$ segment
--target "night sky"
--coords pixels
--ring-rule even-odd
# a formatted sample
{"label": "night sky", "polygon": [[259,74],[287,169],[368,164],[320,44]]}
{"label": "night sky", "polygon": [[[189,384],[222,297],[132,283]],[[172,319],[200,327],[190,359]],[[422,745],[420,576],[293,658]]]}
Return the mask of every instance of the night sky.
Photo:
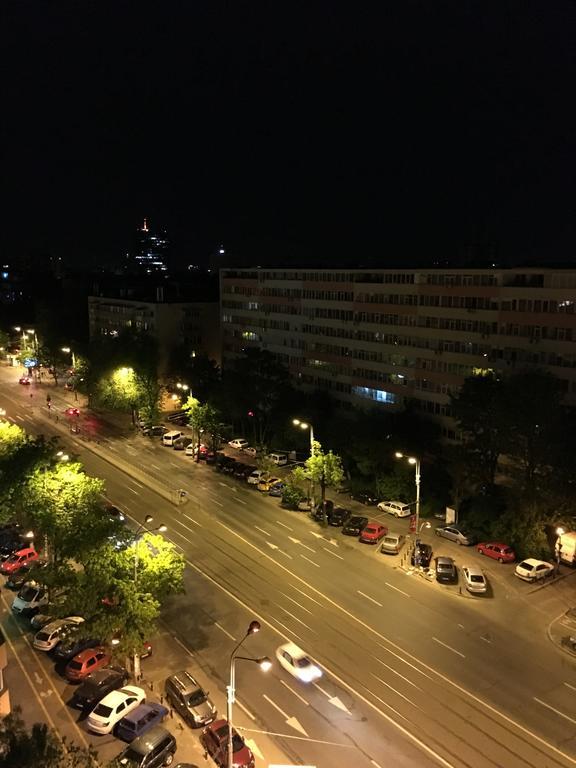
{"label": "night sky", "polygon": [[201,262],[221,242],[245,264],[412,265],[446,260],[492,258],[504,263],[574,261],[576,151],[575,110],[576,4],[570,1],[410,0],[368,2],[254,0],[60,1],[4,0],[0,21],[3,55],[1,129],[5,199],[0,239],[4,263],[37,250],[61,256],[70,264],[88,264],[121,255],[142,217],[167,228],[182,263]]}

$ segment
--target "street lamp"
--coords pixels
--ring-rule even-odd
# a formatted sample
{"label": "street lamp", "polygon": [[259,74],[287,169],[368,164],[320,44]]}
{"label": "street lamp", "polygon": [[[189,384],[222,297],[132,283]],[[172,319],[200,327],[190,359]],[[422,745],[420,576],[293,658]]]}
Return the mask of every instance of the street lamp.
{"label": "street lamp", "polygon": [[400,452],[395,452],[395,457],[400,459],[405,458],[408,462],[410,464],[415,466],[416,503],[415,506],[415,530],[416,536],[415,545],[418,541],[419,529],[420,503],[420,498],[421,466],[419,458],[408,456]]}
{"label": "street lamp", "polygon": [[71,355],[72,367],[74,370],[76,367],[76,360],[75,355],[73,351],[70,347],[63,347],[62,346],[61,351]]}
{"label": "street lamp", "polygon": [[557,538],[555,547],[556,559],[556,569],[559,574],[560,569],[561,549],[561,539],[562,535],[567,531],[562,527],[557,527],[555,533],[556,531]]}
{"label": "street lamp", "polygon": [[[299,427],[303,430],[309,429],[310,439],[310,457],[314,457],[314,442],[315,442],[313,425],[311,423],[302,421],[302,420],[295,418],[292,420],[293,426]],[[310,480],[310,499],[311,509],[314,510],[314,484],[312,480]]]}
{"label": "street lamp", "polygon": [[272,664],[268,657],[255,658],[236,656],[237,652],[247,638],[251,635],[260,631],[260,623],[255,620],[251,621],[245,634],[238,644],[234,648],[230,656],[229,683],[227,687],[227,715],[228,731],[227,754],[227,768],[234,768],[233,755],[233,740],[232,736],[233,724],[233,706],[235,702],[235,663],[237,659],[249,661],[258,664],[261,670],[266,672],[271,668]]}

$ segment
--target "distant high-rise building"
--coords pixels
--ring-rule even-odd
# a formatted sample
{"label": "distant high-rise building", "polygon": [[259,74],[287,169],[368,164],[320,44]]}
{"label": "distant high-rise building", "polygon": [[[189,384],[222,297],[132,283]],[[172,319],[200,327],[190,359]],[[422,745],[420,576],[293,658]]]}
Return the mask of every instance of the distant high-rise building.
{"label": "distant high-rise building", "polygon": [[170,244],[165,231],[154,231],[149,227],[147,218],[144,218],[142,227],[137,230],[136,247],[133,260],[138,271],[145,274],[168,273],[168,260]]}

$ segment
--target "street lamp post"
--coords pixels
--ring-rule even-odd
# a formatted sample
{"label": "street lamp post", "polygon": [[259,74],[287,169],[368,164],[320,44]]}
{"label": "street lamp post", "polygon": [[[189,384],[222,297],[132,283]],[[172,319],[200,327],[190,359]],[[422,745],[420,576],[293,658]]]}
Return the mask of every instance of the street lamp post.
{"label": "street lamp post", "polygon": [[415,545],[417,544],[420,531],[419,528],[420,506],[420,495],[421,473],[421,468],[420,459],[416,457],[408,456],[400,452],[395,453],[396,458],[407,458],[408,463],[415,466],[415,480],[416,492],[415,515]]}
{"label": "street lamp post", "polygon": [[560,570],[561,548],[561,536],[567,531],[562,527],[557,527],[555,533],[556,531],[557,538],[555,547],[556,561],[556,571],[558,574]]}
{"label": "street lamp post", "polygon": [[251,661],[258,664],[263,671],[268,671],[271,666],[270,660],[266,657],[258,658],[242,657],[236,656],[237,652],[248,637],[253,634],[257,633],[260,629],[260,622],[255,621],[251,621],[245,634],[233,650],[230,656],[229,675],[229,684],[227,687],[227,720],[228,728],[227,751],[227,768],[233,768],[234,764],[233,759],[233,739],[232,735],[233,727],[233,706],[235,702],[235,663],[237,659]]}
{"label": "street lamp post", "polygon": [[72,368],[75,370],[76,368],[76,360],[74,352],[70,347],[62,347],[61,350],[62,351],[66,353],[71,355]]}
{"label": "street lamp post", "polygon": [[[299,427],[304,430],[309,429],[310,441],[310,457],[314,457],[314,442],[315,442],[313,425],[309,422],[305,422],[296,418],[292,420],[293,425]],[[312,510],[314,510],[314,484],[312,480],[310,482],[310,501]]]}

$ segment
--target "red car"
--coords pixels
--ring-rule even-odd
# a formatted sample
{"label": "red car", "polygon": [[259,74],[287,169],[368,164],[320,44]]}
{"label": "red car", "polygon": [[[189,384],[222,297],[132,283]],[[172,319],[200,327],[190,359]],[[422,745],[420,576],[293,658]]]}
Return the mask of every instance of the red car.
{"label": "red car", "polygon": [[364,543],[377,544],[388,532],[388,528],[380,523],[374,521],[370,521],[360,534],[359,541]]}
{"label": "red car", "polygon": [[19,571],[24,566],[38,559],[39,555],[33,547],[26,547],[15,552],[6,560],[0,565],[0,571],[4,574],[13,574]]}
{"label": "red car", "polygon": [[80,415],[80,411],[78,408],[74,407],[70,407],[65,410],[65,414],[70,417],[77,417]]}
{"label": "red car", "polygon": [[[200,739],[202,745],[206,751],[212,758],[219,768],[226,768],[227,764],[228,732],[228,723],[224,719],[215,721],[206,727],[202,732]],[[236,768],[254,768],[255,764],[255,759],[253,753],[233,727],[232,731],[233,751],[233,763]]]}
{"label": "red car", "polygon": [[67,665],[65,669],[65,675],[68,680],[74,682],[78,682],[83,680],[92,672],[108,665],[111,661],[111,657],[105,648],[100,646],[100,647],[86,649],[75,656]]}
{"label": "red car", "polygon": [[501,563],[510,563],[515,561],[516,557],[514,550],[507,544],[499,542],[485,542],[477,545],[477,551],[481,554],[497,560]]}
{"label": "red car", "polygon": [[23,376],[19,378],[19,383],[22,385],[29,385],[31,384],[31,380],[30,377],[27,376]]}

